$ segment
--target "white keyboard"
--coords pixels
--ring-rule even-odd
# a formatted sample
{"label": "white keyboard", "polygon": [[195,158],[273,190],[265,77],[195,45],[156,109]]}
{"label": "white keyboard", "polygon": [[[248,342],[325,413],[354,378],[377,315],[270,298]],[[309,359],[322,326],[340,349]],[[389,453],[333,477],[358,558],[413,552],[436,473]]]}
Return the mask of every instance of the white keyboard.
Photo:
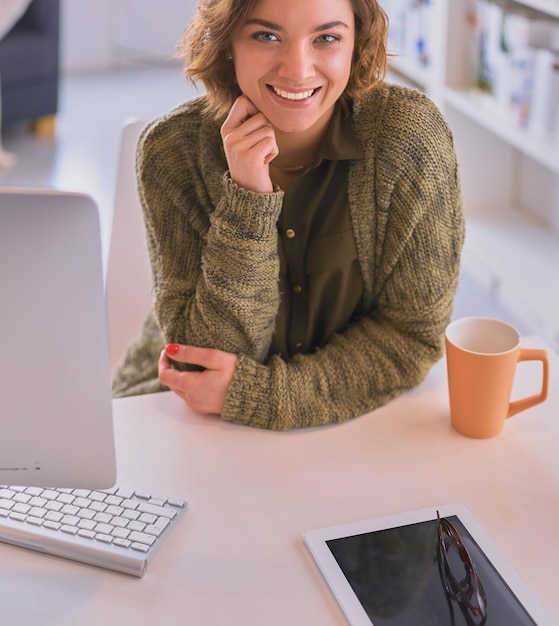
{"label": "white keyboard", "polygon": [[84,563],[113,570],[142,578],[152,556],[186,509],[187,504],[184,500],[164,497],[117,487],[109,490],[94,491],[79,489],[44,489],[33,487],[0,486],[0,541]]}

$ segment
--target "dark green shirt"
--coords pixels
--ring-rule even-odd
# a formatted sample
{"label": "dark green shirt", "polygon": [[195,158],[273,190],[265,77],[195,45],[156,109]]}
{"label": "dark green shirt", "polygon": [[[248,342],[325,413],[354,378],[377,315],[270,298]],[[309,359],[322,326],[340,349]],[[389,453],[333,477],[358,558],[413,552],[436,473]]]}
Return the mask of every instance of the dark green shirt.
{"label": "dark green shirt", "polygon": [[285,195],[278,227],[278,246],[280,262],[280,302],[275,331],[269,354],[279,354],[288,359],[298,353],[307,353],[326,344],[333,334],[343,330],[356,310],[363,294],[363,281],[359,268],[357,250],[350,220],[347,188],[349,160],[364,158],[350,115],[345,115],[342,107],[338,102],[316,162],[307,170],[292,181]]}

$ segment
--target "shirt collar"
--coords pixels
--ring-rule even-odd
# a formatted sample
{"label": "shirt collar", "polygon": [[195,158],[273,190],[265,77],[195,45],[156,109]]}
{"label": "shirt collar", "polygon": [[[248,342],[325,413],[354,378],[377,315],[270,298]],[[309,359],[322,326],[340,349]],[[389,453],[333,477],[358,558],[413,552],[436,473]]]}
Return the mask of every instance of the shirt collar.
{"label": "shirt collar", "polygon": [[333,160],[363,159],[363,154],[362,146],[354,128],[352,117],[339,99],[334,106],[334,110],[319,152],[319,162],[324,159]]}

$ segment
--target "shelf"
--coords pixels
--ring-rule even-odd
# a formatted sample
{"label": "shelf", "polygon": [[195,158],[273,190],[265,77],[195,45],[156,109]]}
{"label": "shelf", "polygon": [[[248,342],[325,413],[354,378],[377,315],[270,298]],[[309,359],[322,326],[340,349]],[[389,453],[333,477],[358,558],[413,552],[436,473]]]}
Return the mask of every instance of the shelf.
{"label": "shelf", "polygon": [[518,4],[537,10],[550,16],[559,18],[559,0],[524,0],[520,2],[518,0],[517,3]]}
{"label": "shelf", "polygon": [[444,98],[445,102],[480,125],[501,138],[530,158],[546,167],[555,174],[559,174],[559,136],[553,142],[552,138],[540,138],[527,130],[517,126],[502,113],[497,110],[484,97],[458,90],[446,88]]}
{"label": "shelf", "polygon": [[[467,231],[462,263],[490,299],[509,311],[533,334],[539,335],[559,351],[559,292],[554,288],[559,279],[559,130],[554,137],[536,134],[532,129],[521,127],[487,95],[466,91],[470,69],[467,59],[473,40],[468,18],[472,0],[436,0],[429,4],[430,65],[423,67],[412,55],[390,58],[390,68],[397,80],[425,91],[437,104],[451,125],[460,162]],[[559,0],[513,0],[516,5],[536,11],[559,20]],[[385,0],[395,16],[412,6],[407,0]],[[397,27],[395,41],[406,40]],[[401,20],[395,23],[400,28],[406,22]]]}

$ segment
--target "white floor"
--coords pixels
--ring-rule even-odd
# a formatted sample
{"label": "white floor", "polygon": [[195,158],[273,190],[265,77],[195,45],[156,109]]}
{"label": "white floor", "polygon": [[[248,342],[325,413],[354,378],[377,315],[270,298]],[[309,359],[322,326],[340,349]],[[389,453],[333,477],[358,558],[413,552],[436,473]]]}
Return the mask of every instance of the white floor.
{"label": "white floor", "polygon": [[[174,62],[160,66],[137,66],[105,73],[67,76],[62,81],[60,95],[60,110],[55,138],[50,139],[38,138],[32,135],[24,125],[5,129],[3,136],[4,148],[17,156],[15,167],[0,171],[0,186],[10,185],[60,188],[88,193],[94,197],[100,209],[105,258],[108,253],[111,229],[120,133],[124,121],[129,118],[151,119],[198,93],[183,77],[180,66]],[[518,320],[489,297],[470,275],[464,272],[456,299],[454,316],[471,315],[489,315],[499,317],[516,325],[522,333],[526,331]]]}

